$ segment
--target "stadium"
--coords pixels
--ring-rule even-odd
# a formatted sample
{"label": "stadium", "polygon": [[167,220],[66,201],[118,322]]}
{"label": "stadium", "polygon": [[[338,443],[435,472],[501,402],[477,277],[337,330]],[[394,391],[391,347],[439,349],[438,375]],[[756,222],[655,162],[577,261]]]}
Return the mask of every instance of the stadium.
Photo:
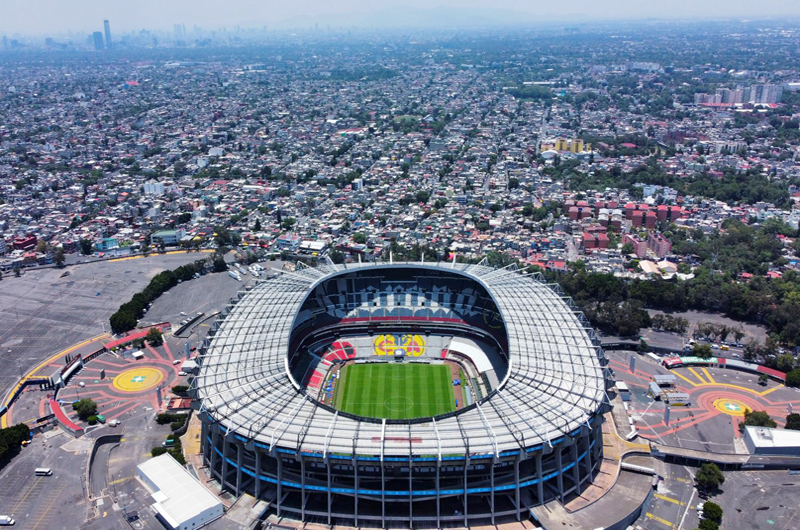
{"label": "stadium", "polygon": [[530,518],[530,508],[555,499],[564,501],[586,489],[598,471],[602,457],[602,414],[609,410],[605,358],[591,327],[556,286],[545,284],[540,276],[523,274],[512,267],[451,263],[396,263],[296,266],[239,294],[214,324],[200,351],[200,371],[192,386],[202,424],[203,463],[223,488],[238,496],[246,493],[269,503],[269,512],[284,518],[331,525],[417,528],[493,524]]}

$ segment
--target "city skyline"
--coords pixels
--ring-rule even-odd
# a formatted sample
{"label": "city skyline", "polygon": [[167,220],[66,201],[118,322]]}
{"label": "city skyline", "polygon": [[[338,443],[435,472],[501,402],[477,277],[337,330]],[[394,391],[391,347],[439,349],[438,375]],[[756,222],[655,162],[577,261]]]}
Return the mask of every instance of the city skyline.
{"label": "city skyline", "polygon": [[523,3],[513,0],[490,2],[483,0],[441,0],[434,5],[418,0],[407,2],[384,1],[377,3],[360,0],[345,0],[334,5],[316,0],[311,0],[301,4],[284,4],[268,7],[251,0],[232,0],[221,13],[216,5],[206,0],[191,3],[179,0],[166,5],[149,0],[130,5],[119,2],[88,1],[77,4],[39,0],[28,2],[13,0],[4,7],[4,15],[0,21],[0,35],[39,35],[97,31],[107,19],[122,33],[144,29],[171,31],[175,23],[212,29],[232,27],[282,29],[310,27],[411,27],[501,25],[532,25],[550,22],[584,22],[596,20],[677,19],[711,19],[730,18],[761,19],[773,17],[787,18],[800,17],[800,6],[786,0],[767,0],[756,7],[745,1],[698,3],[679,0],[656,6],[625,0],[618,0],[601,4],[580,0],[565,7],[542,1]]}

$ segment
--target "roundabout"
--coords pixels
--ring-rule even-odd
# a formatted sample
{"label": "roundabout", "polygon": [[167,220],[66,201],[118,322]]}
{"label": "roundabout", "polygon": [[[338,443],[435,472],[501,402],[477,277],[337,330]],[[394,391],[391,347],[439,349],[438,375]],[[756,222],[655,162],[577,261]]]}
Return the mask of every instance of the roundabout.
{"label": "roundabout", "polygon": [[113,385],[116,390],[123,392],[141,392],[156,387],[164,378],[164,374],[160,369],[152,367],[142,367],[125,370],[114,378]]}
{"label": "roundabout", "polygon": [[735,416],[742,417],[751,409],[738,400],[727,398],[721,398],[715,400],[713,403],[715,409],[724,414]]}

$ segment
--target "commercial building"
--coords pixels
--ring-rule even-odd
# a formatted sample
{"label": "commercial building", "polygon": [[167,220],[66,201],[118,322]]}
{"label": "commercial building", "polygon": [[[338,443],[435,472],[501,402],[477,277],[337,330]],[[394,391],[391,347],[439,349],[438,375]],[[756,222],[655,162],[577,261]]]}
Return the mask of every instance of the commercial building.
{"label": "commercial building", "polygon": [[105,40],[106,48],[111,50],[112,46],[112,42],[111,38],[110,25],[108,20],[104,20],[103,22],[104,24]]}
{"label": "commercial building", "polygon": [[103,36],[101,32],[98,31],[93,33],[93,42],[95,50],[103,50],[104,48]]}
{"label": "commercial building", "polygon": [[185,235],[185,231],[182,229],[177,229],[175,230],[162,230],[155,232],[151,235],[151,241],[153,244],[157,244],[159,240],[165,245],[177,245]]}
{"label": "commercial building", "polygon": [[151,505],[161,523],[173,530],[191,530],[200,528],[221,517],[224,513],[222,502],[207,489],[169,454],[164,454],[137,465],[137,475],[149,491],[155,503]]}
{"label": "commercial building", "polygon": [[743,437],[745,445],[750,453],[756,455],[767,455],[800,456],[800,431],[773,428],[750,426],[746,426]]}

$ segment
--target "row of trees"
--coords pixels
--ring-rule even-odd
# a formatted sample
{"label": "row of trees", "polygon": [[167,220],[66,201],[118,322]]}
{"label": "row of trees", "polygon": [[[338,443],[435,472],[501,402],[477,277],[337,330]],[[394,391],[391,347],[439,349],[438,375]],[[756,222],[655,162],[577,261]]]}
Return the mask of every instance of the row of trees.
{"label": "row of trees", "polygon": [[686,332],[689,324],[687,319],[667,314],[656,314],[651,317],[651,327],[655,329],[682,334]]}
{"label": "row of trees", "polygon": [[729,336],[733,336],[734,340],[738,343],[746,334],[740,326],[734,327],[719,323],[705,322],[700,322],[695,327],[693,334],[695,338],[703,338],[708,340],[721,341],[726,341]]}
{"label": "row of trees", "polygon": [[139,319],[143,316],[148,305],[166,291],[177,285],[178,281],[186,281],[191,280],[195,273],[203,272],[207,266],[207,260],[203,259],[171,270],[164,271],[155,276],[143,290],[135,295],[127,302],[121,305],[117,311],[110,318],[110,324],[112,331],[116,334],[126,332],[135,328]]}

